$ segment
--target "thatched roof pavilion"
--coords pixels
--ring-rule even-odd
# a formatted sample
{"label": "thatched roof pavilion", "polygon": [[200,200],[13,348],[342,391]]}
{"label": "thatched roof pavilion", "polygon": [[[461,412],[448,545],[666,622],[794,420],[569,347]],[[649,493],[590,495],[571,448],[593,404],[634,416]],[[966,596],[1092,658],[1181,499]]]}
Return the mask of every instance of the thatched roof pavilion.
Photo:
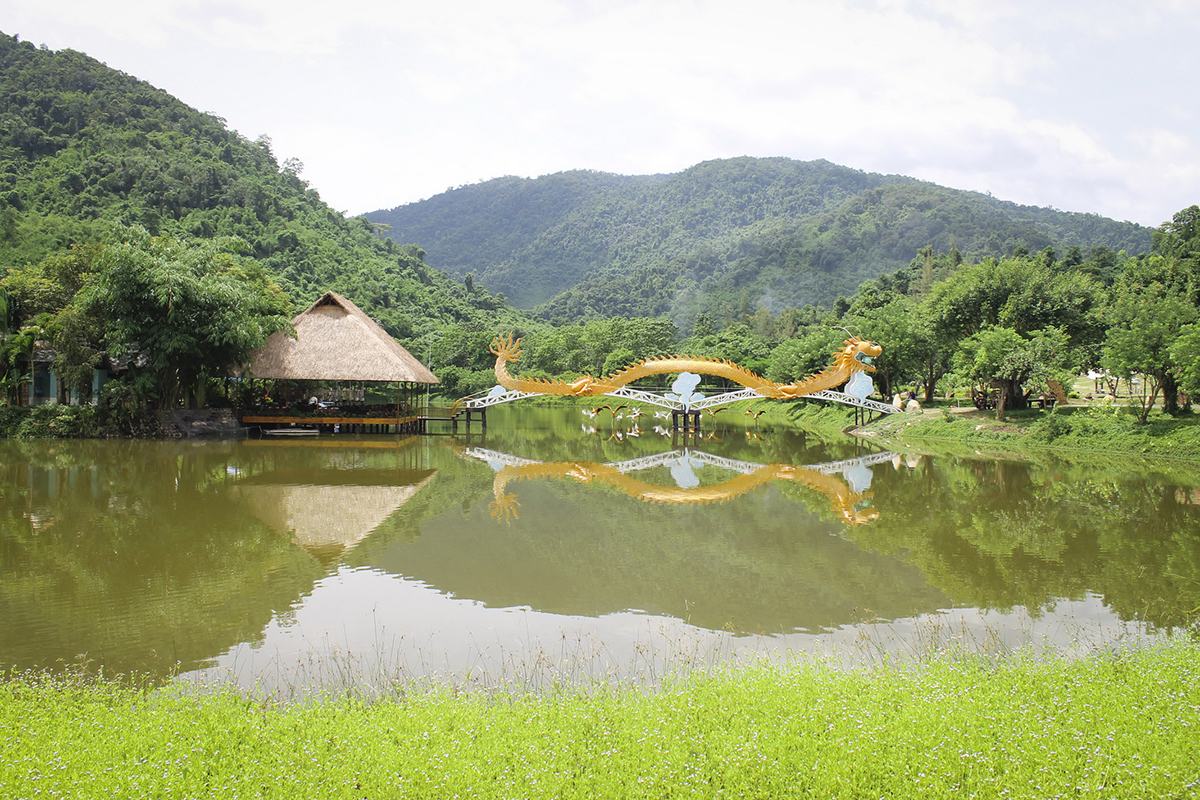
{"label": "thatched roof pavilion", "polygon": [[305,311],[294,318],[295,339],[283,332],[274,333],[262,347],[253,353],[245,374],[262,379],[375,382],[437,384],[439,379],[354,303],[335,292],[328,292]]}

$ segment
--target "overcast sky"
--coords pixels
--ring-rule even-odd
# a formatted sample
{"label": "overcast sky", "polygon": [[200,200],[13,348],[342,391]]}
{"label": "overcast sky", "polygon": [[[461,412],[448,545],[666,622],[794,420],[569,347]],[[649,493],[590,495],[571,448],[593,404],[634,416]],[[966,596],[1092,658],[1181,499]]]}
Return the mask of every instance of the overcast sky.
{"label": "overcast sky", "polygon": [[455,186],[508,174],[532,176],[578,167],[634,174],[675,171],[702,160],[743,155],[824,159],[870,171],[906,174],[1019,202],[1085,211],[1156,225],[1200,198],[1200,0],[1072,3],[940,2],[577,2],[305,2],[0,0],[0,30],[55,48],[75,48],[164,89],[196,108],[216,114],[246,136],[270,135],[278,158],[298,157],[306,177],[334,207],[356,213],[417,200]]}

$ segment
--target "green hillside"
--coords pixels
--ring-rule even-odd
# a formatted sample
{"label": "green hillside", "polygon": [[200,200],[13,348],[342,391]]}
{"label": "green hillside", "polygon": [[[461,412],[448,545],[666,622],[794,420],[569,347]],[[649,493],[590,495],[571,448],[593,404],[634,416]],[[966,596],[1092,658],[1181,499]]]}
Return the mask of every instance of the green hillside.
{"label": "green hillside", "polygon": [[398,242],[419,242],[432,264],[455,274],[473,273],[478,281],[554,321],[613,315],[668,315],[686,325],[702,311],[726,321],[748,310],[823,305],[852,292],[863,281],[905,266],[916,251],[929,244],[941,252],[957,248],[964,259],[1047,247],[1098,246],[1143,253],[1150,245],[1150,229],[1101,217],[1012,204],[978,193],[951,189],[905,177],[866,173],[822,161],[741,158],[706,162],[672,175],[622,176],[590,172],[566,172],[534,179],[502,178],[456,189],[420,202],[366,215],[369,220],[390,226],[387,233]]}
{"label": "green hillside", "polygon": [[199,112],[159,89],[72,50],[51,51],[0,33],[0,278],[8,269],[38,262],[73,245],[116,241],[130,226],[183,241],[235,237],[236,247],[273,275],[298,307],[332,288],[357,301],[397,336],[410,337],[442,324],[495,318],[505,312],[505,304],[484,290],[470,290],[424,264],[420,252],[381,238],[366,220],[346,218],[325,204],[301,176],[298,162],[277,163],[266,138],[253,142],[228,129],[221,118]]}

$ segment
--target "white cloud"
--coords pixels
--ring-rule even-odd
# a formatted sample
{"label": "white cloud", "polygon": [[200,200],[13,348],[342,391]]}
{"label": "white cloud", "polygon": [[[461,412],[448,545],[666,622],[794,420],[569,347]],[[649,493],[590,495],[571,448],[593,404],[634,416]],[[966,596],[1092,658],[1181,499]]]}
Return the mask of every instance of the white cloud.
{"label": "white cloud", "polygon": [[300,156],[309,178],[334,206],[357,211],[414,200],[456,185],[508,173],[531,175],[577,167],[630,172],[671,171],[708,158],[747,154],[827,159],[868,170],[905,173],[1022,202],[1097,212],[1154,224],[1196,198],[1200,104],[1194,90],[1196,15],[1166,2],[1134,8],[1088,4],[1021,5],[939,0],[866,3],[836,2],[533,2],[452,4],[268,2],[218,4],[169,0],[148,4],[15,0],[6,23],[26,38],[84,50],[226,118],[246,135],[271,134],[279,154]]}

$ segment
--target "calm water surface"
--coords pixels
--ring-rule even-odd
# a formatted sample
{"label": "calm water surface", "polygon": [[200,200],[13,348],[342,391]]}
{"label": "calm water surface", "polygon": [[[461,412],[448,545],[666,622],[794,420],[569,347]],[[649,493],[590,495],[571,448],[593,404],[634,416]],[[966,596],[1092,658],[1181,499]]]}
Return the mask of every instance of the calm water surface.
{"label": "calm water surface", "polygon": [[0,442],[0,663],[21,669],[77,664],[188,681],[230,680],[270,690],[380,686],[398,679],[429,677],[461,683],[527,683],[611,677],[652,680],[668,671],[752,657],[812,653],[848,662],[919,654],[949,643],[989,651],[1028,645],[1072,652],[1154,637],[1195,620],[1200,602],[1200,475],[1189,465],[1001,461],[876,452],[850,441],[829,443],[791,431],[712,430],[695,442],[656,435],[646,414],[637,437],[582,430],[578,410],[510,408],[494,411],[486,436],[217,442]]}

